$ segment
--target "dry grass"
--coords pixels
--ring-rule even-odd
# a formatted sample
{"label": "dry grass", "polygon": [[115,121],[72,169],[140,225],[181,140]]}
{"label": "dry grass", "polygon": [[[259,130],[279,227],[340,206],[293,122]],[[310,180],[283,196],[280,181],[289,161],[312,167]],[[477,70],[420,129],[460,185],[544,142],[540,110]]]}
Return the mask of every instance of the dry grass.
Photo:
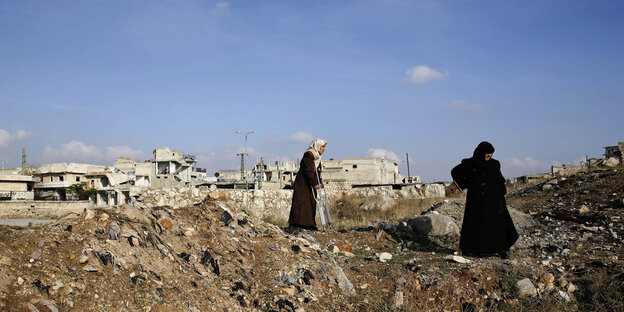
{"label": "dry grass", "polygon": [[576,282],[581,286],[575,294],[577,297],[579,309],[583,311],[624,311],[624,273],[620,273],[612,275],[605,271],[601,271],[586,277]]}
{"label": "dry grass", "polygon": [[281,217],[275,214],[270,214],[263,216],[262,220],[265,222],[270,223],[276,225],[280,227],[284,227],[288,226],[288,220]]}
{"label": "dry grass", "polygon": [[427,210],[435,203],[442,201],[444,198],[425,198],[421,199],[407,198],[402,198],[389,202],[380,197],[373,197],[349,195],[343,195],[331,202],[330,209],[334,225],[338,228],[345,228],[369,224],[381,220],[397,220],[416,216]]}

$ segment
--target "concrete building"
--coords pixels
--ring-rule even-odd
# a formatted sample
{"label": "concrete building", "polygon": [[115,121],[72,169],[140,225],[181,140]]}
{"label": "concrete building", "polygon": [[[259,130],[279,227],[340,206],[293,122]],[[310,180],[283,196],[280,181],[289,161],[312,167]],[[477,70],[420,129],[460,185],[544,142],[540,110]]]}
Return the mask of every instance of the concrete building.
{"label": "concrete building", "polygon": [[174,150],[164,147],[160,147],[153,151],[153,158],[154,168],[153,177],[150,182],[152,187],[190,186],[194,186],[203,183],[202,178],[206,178],[206,171],[199,170],[194,167],[197,161],[194,155],[185,155],[178,150]]}
{"label": "concrete building", "polygon": [[252,171],[253,176],[258,188],[261,189],[282,189],[291,187],[294,182],[294,180],[299,168],[294,162],[288,161],[276,161],[272,164],[265,164],[262,158],[260,158]]}
{"label": "concrete building", "polygon": [[610,146],[604,147],[605,151],[605,159],[607,159],[611,157],[617,157],[620,161],[621,163],[624,159],[623,160],[624,150],[624,142],[618,142],[618,146]]}
{"label": "concrete building", "polygon": [[34,187],[35,181],[33,177],[19,174],[0,174],[0,201],[9,200],[9,201],[24,200],[34,200]]}
{"label": "concrete building", "polygon": [[97,191],[94,201],[97,206],[112,205],[119,205],[131,203],[133,199],[132,195],[138,196],[138,191],[143,187],[138,187],[134,188],[133,183],[134,176],[123,172],[116,168],[112,168],[112,170],[109,170],[97,172],[90,172],[86,174],[86,189],[96,189]]}
{"label": "concrete building", "polygon": [[[400,184],[407,183],[408,178],[398,173],[398,163],[393,162],[383,158],[348,158],[337,160],[331,159],[327,160],[323,160],[323,171],[322,176],[325,183],[341,183],[349,185],[360,184]],[[248,177],[249,181],[254,181],[254,188],[259,189],[276,189],[291,188],[299,170],[299,164],[290,161],[276,162],[273,164],[265,164],[262,158],[260,158],[253,169],[245,172]],[[228,184],[244,183],[241,179],[241,175],[240,171],[220,171],[218,179],[220,184]],[[411,183],[421,182],[419,176],[412,176]]]}
{"label": "concrete building", "polygon": [[34,186],[35,195],[35,199],[42,200],[67,200],[65,189],[74,184],[81,184],[86,185],[86,179],[85,175],[89,172],[96,172],[105,171],[107,167],[96,165],[72,163],[56,163],[44,165],[38,168],[34,174],[37,181]]}
{"label": "concrete building", "polygon": [[403,176],[399,174],[398,167],[398,163],[390,161],[384,158],[345,158],[347,159],[334,160],[332,159],[323,161],[323,171],[322,175],[325,183],[329,183],[336,182],[352,184],[391,184],[404,183]]}

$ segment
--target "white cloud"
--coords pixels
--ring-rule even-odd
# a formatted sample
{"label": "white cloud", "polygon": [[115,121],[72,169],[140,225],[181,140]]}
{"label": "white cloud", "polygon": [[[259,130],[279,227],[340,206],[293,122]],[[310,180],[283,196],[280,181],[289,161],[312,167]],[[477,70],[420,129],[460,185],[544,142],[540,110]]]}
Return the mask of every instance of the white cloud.
{"label": "white cloud", "polygon": [[392,151],[391,151],[379,148],[372,148],[368,150],[368,156],[377,158],[384,157],[389,160],[396,162],[400,162],[402,160]]}
{"label": "white cloud", "polygon": [[309,133],[301,131],[300,131],[296,133],[288,137],[287,136],[286,142],[288,143],[301,144],[306,143],[310,143],[315,138]]}
{"label": "white cloud", "polygon": [[215,6],[212,10],[212,13],[224,12],[228,12],[229,11],[230,3],[223,1],[218,1]]}
{"label": "white cloud", "polygon": [[96,164],[112,164],[117,157],[122,156],[129,157],[140,161],[148,156],[142,151],[138,150],[134,150],[126,146],[110,146],[100,147],[93,145],[86,145],[85,143],[78,141],[71,141],[56,148],[45,145],[42,156],[44,162],[78,162]]}
{"label": "white cloud", "polygon": [[434,80],[440,80],[444,79],[450,75],[448,72],[440,72],[434,69],[424,65],[419,65],[421,66],[416,66],[406,71],[406,76],[403,80],[404,82],[414,84],[423,84],[429,81]]}
{"label": "white cloud", "polygon": [[525,168],[534,168],[543,167],[545,164],[531,157],[527,156],[526,156],[522,158],[520,158],[513,157],[509,160],[509,164],[512,166],[520,167]]}
{"label": "white cloud", "polygon": [[483,106],[482,104],[471,104],[468,102],[464,100],[456,100],[451,103],[450,108],[452,110],[460,110],[477,111],[481,110]]}
{"label": "white cloud", "polygon": [[303,131],[300,131],[288,136],[276,137],[269,138],[275,144],[309,144],[315,137],[311,134],[307,132]]}
{"label": "white cloud", "polygon": [[539,160],[529,156],[522,157],[515,157],[507,158],[502,160],[502,168],[506,177],[514,177],[526,175],[531,174],[538,174],[545,173],[550,171],[550,166],[558,164],[555,162],[551,162]]}
{"label": "white cloud", "polygon": [[16,132],[12,133],[4,129],[0,129],[0,147],[2,147],[14,142],[23,141],[35,136],[35,134],[34,133],[23,130],[17,130]]}

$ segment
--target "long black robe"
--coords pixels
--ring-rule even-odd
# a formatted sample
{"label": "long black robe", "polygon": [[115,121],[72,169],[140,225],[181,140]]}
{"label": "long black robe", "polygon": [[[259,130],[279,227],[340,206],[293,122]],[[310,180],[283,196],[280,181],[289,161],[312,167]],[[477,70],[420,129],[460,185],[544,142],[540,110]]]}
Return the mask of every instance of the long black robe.
{"label": "long black robe", "polygon": [[451,174],[454,180],[461,189],[468,189],[460,239],[460,249],[466,254],[481,256],[494,254],[508,250],[518,239],[518,234],[506,206],[505,196],[506,192],[505,180],[500,170],[500,164],[496,159],[485,160],[485,153],[493,153],[494,149],[490,143],[482,142],[475,150],[472,158],[463,159],[460,164],[452,169]]}
{"label": "long black robe", "polygon": [[316,201],[314,197],[316,190],[312,191],[314,187],[319,184],[320,178],[320,172],[317,172],[318,168],[315,168],[314,157],[311,152],[305,152],[300,163],[300,167],[295,179],[291,208],[288,222],[291,226],[308,227],[316,227],[315,217],[316,213]]}

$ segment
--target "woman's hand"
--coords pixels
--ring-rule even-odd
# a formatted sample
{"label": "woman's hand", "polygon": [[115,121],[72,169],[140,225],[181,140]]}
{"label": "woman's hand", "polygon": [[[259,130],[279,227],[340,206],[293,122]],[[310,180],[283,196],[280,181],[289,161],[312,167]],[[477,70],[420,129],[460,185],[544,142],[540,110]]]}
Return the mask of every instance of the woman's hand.
{"label": "woman's hand", "polygon": [[321,184],[317,185],[314,187],[314,188],[318,190],[318,189],[323,188],[323,185]]}

